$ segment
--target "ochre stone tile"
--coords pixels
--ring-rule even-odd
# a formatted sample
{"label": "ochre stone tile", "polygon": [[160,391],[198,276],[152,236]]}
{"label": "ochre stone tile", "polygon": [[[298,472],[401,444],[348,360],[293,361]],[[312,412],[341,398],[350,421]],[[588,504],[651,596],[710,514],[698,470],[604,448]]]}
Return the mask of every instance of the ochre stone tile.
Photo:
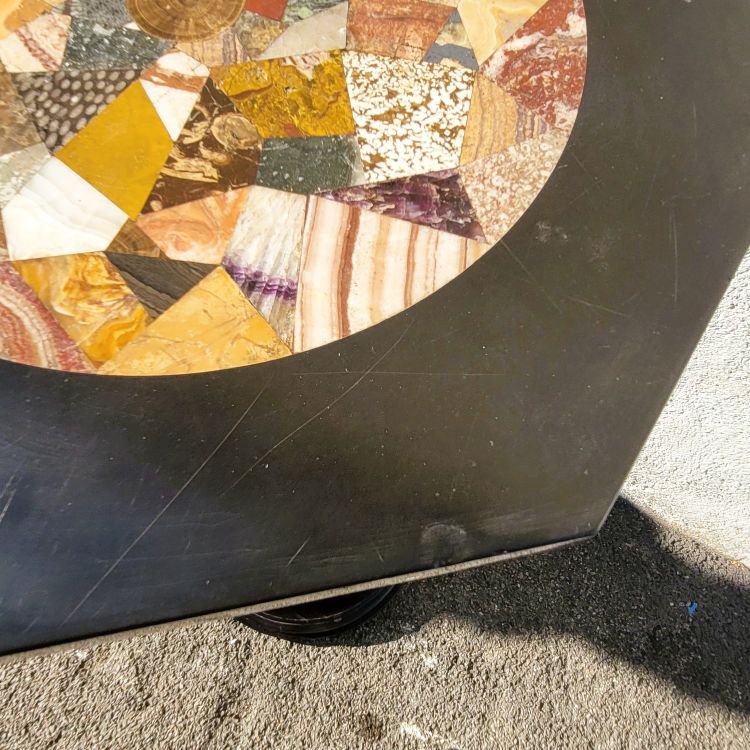
{"label": "ochre stone tile", "polygon": [[347,49],[403,58],[417,61],[422,60],[452,14],[451,7],[420,0],[349,0],[348,38]]}
{"label": "ochre stone tile", "polygon": [[106,257],[99,253],[61,256],[13,263],[15,268],[66,332],[93,364],[99,365],[112,357],[145,328],[149,320],[147,312]]}
{"label": "ochre stone tile", "polygon": [[172,147],[172,141],[143,87],[139,82],[135,82],[97,116],[56,154],[59,159],[134,219],[140,212]]}
{"label": "ochre stone tile", "polygon": [[0,263],[0,358],[24,364],[72,372],[91,372],[93,368],[80,350],[10,263]]}
{"label": "ochre stone tile", "polygon": [[172,375],[201,372],[259,363],[289,355],[290,351],[277,336],[269,324],[251,305],[223,268],[217,268],[151,324],[148,329],[126,347],[99,371],[104,374],[123,375]]}
{"label": "ochre stone tile", "polygon": [[237,107],[255,126],[262,138],[284,138],[305,136],[354,135],[354,126],[341,57],[339,52],[309,54],[301,57],[265,60],[214,69],[211,74],[222,90],[230,97]]}

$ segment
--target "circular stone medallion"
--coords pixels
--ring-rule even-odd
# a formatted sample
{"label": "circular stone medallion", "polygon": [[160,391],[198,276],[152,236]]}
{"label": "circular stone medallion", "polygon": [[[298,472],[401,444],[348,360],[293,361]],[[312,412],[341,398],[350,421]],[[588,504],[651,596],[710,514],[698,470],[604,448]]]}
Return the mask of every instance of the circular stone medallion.
{"label": "circular stone medallion", "polygon": [[127,10],[141,29],[148,34],[162,39],[182,41],[195,41],[208,39],[230,27],[237,19],[245,4],[245,0],[127,0]]}
{"label": "circular stone medallion", "polygon": [[526,211],[556,166],[573,128],[584,86],[587,48],[583,0],[462,1],[458,7],[429,0],[158,0],[129,0],[112,8],[112,28],[72,5],[69,13],[43,12],[0,40],[2,117],[0,129],[0,358],[70,372],[139,376],[188,374],[256,364],[312,349],[373,326],[435,292],[488,252]]}

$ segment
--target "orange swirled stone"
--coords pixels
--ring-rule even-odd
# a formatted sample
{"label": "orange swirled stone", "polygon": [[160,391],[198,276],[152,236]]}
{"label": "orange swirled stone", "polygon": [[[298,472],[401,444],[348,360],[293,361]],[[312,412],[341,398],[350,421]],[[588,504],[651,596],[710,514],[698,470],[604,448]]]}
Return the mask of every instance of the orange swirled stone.
{"label": "orange swirled stone", "polygon": [[108,360],[144,329],[148,321],[147,312],[106,257],[99,254],[82,254],[21,261],[12,264],[66,332],[95,365]]}

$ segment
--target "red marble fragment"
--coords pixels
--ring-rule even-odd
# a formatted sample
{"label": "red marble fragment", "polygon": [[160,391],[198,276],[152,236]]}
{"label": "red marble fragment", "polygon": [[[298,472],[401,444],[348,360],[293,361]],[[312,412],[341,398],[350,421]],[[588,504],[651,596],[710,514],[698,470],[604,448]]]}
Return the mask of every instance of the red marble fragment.
{"label": "red marble fragment", "polygon": [[262,16],[276,20],[281,20],[287,5],[288,0],[246,0],[245,5],[245,9]]}
{"label": "red marble fragment", "polygon": [[550,0],[506,41],[481,68],[481,72],[499,84],[527,108],[539,114],[549,123],[561,128],[572,128],[583,91],[586,67],[586,26],[583,0]]}
{"label": "red marble fragment", "polygon": [[73,372],[89,372],[93,369],[80,350],[64,331],[9,262],[1,262],[0,267],[0,358],[25,364]]}

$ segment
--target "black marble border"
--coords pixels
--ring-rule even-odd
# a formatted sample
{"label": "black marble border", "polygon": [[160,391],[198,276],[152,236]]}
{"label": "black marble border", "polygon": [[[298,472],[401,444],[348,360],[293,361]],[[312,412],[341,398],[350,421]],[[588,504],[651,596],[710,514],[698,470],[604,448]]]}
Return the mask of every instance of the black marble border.
{"label": "black marble border", "polygon": [[0,648],[7,653],[188,617],[400,576],[586,536],[597,530],[750,241],[750,67],[746,58],[750,8],[745,0],[725,0],[720,12],[714,4],[655,0],[649,4],[588,0],[589,69],[582,107],[569,145],[545,189],[504,241],[454,281],[418,305],[364,332],[316,350],[272,363],[203,375],[166,378],[114,378],[56,373],[0,362]]}

